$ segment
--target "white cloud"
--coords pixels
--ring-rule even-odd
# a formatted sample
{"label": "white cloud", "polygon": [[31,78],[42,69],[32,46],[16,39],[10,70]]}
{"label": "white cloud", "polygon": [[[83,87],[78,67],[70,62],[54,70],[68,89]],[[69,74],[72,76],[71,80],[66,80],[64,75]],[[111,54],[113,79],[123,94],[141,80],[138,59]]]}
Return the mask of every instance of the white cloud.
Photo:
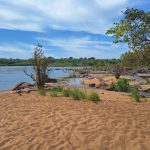
{"label": "white cloud", "polygon": [[[105,58],[119,58],[122,53],[126,51],[127,51],[127,45],[122,44],[116,45],[111,42],[107,41],[104,41],[92,40],[88,37],[83,37],[85,38],[78,38],[60,39],[54,39],[42,38],[38,38],[42,41],[46,41],[44,42],[48,43],[48,47],[53,47],[57,48],[61,50],[63,50],[64,54],[60,56],[63,57],[70,57],[70,56],[79,58],[80,57],[88,57]],[[47,55],[51,55],[52,54],[47,52]]]}
{"label": "white cloud", "polygon": [[28,58],[32,57],[33,47],[34,49],[33,45],[31,45],[23,43],[19,43],[9,44],[4,43],[2,44],[1,42],[0,47],[0,56],[1,58],[4,57],[10,58],[10,56],[14,58],[25,58],[29,57]]}
{"label": "white cloud", "polygon": [[128,0],[85,0],[87,1],[81,0],[43,0],[10,0],[12,1],[1,0],[0,5],[0,17],[1,19],[0,24],[0,28],[13,29],[33,31],[44,31],[48,28],[63,30],[80,31],[85,31],[93,33],[99,33],[104,34],[107,28],[110,27],[120,14],[121,9],[127,8]]}
{"label": "white cloud", "polygon": [[[40,41],[38,40],[42,41],[44,47],[43,48],[45,56],[48,57],[50,56],[55,58],[66,57],[72,57],[70,56],[77,58],[82,57],[86,57],[105,58],[119,58],[121,54],[127,50],[127,46],[125,45],[116,45],[109,41],[97,40],[91,39],[91,38],[87,36],[87,37],[78,38],[76,37],[71,37],[67,39],[61,38],[58,39],[54,38],[48,39],[50,38],[39,38],[36,40]],[[11,58],[9,57],[16,58],[31,58],[33,53],[33,50],[35,46],[30,44],[17,42],[17,43],[10,44],[2,43],[0,45],[0,58],[4,57],[7,58]]]}
{"label": "white cloud", "polygon": [[98,3],[96,4],[99,4],[100,7],[105,9],[109,9],[112,8],[126,4],[127,1],[125,0],[94,0]]}

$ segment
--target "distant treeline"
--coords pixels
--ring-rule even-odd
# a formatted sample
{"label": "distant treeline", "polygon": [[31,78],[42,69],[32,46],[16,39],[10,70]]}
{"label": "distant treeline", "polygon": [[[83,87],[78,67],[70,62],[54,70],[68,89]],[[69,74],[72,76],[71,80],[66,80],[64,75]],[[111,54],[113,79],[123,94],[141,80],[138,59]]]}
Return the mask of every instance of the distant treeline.
{"label": "distant treeline", "polygon": [[[79,58],[79,59],[71,57],[67,58],[64,58],[56,59],[52,57],[48,57],[48,60],[49,66],[53,66],[57,67],[56,66],[60,67],[71,66],[92,66],[96,67],[103,66],[107,66],[105,67],[116,64],[119,62],[119,59],[97,59],[93,57],[89,58]],[[13,58],[8,59],[4,58],[0,58],[0,66],[28,66],[32,65],[32,59],[11,59]]]}
{"label": "distant treeline", "polygon": [[8,59],[4,58],[0,58],[0,66],[28,66],[32,65],[32,59],[14,59],[12,58]]}

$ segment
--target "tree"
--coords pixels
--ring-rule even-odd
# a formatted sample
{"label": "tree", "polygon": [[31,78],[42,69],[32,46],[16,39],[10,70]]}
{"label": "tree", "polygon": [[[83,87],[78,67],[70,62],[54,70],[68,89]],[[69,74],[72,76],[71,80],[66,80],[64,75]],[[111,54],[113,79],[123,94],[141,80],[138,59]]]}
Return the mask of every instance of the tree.
{"label": "tree", "polygon": [[146,48],[150,49],[150,12],[145,12],[142,10],[135,9],[131,8],[133,9],[128,9],[122,13],[125,15],[124,19],[117,23],[113,23],[116,25],[108,30],[107,30],[106,34],[111,34],[115,38],[114,43],[122,42],[127,43],[128,43],[129,47],[134,50],[142,50]]}
{"label": "tree", "polygon": [[123,54],[122,53],[121,59],[122,65],[125,66],[129,66],[133,67],[138,66],[150,66],[150,51],[149,49],[145,49],[141,51],[137,50],[131,51],[129,51]]}
{"label": "tree", "polygon": [[33,61],[34,74],[28,74],[26,70],[24,71],[26,75],[30,76],[36,83],[37,87],[39,88],[44,87],[46,79],[47,78],[46,71],[48,64],[48,60],[45,56],[44,58],[42,47],[42,45],[38,44],[34,50]]}

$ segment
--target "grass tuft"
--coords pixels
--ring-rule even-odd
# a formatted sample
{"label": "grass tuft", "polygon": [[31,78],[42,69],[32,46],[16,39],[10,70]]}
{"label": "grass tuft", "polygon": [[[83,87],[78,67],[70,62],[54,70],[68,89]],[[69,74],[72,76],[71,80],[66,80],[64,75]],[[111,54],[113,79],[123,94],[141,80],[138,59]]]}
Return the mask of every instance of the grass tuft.
{"label": "grass tuft", "polygon": [[74,88],[76,89],[71,90],[71,97],[75,100],[79,100],[88,98],[87,97],[87,95],[79,89],[78,88]]}
{"label": "grass tuft", "polygon": [[38,92],[41,96],[45,96],[46,94],[46,90],[43,88],[38,88]]}
{"label": "grass tuft", "polygon": [[119,79],[114,87],[115,87],[115,90],[122,92],[129,92],[129,84],[127,80],[125,79]]}
{"label": "grass tuft", "polygon": [[100,97],[96,92],[92,92],[88,97],[88,99],[94,102],[96,102],[100,101]]}
{"label": "grass tuft", "polygon": [[55,87],[53,88],[48,90],[48,92],[63,92],[63,87],[61,86],[57,86],[59,87]]}
{"label": "grass tuft", "polygon": [[50,92],[50,96],[53,97],[58,97],[58,93],[56,92]]}
{"label": "grass tuft", "polygon": [[63,95],[66,97],[70,97],[71,95],[71,90],[69,89],[64,89],[63,91]]}
{"label": "grass tuft", "polygon": [[139,92],[136,88],[132,88],[130,89],[131,95],[133,98],[134,98],[136,102],[140,102],[140,96]]}

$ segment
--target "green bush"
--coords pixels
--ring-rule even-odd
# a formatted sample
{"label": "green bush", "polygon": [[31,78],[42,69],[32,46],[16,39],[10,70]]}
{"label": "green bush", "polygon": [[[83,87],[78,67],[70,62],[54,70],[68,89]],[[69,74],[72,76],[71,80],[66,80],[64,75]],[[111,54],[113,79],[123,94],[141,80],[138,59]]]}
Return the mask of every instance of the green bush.
{"label": "green bush", "polygon": [[65,89],[63,90],[63,94],[66,98],[67,97],[71,96],[71,90],[69,89]]}
{"label": "green bush", "polygon": [[130,89],[131,95],[133,98],[134,98],[136,102],[140,102],[140,96],[139,92],[136,88],[132,88]]}
{"label": "green bush", "polygon": [[71,91],[71,97],[75,100],[79,100],[88,98],[87,97],[87,95],[83,92],[77,88],[72,90]]}
{"label": "green bush", "polygon": [[57,86],[59,87],[55,87],[51,89],[49,89],[49,92],[63,92],[63,87],[61,86]]}
{"label": "green bush", "polygon": [[115,87],[116,90],[122,92],[129,92],[129,84],[127,80],[125,79],[119,79],[116,84]]}
{"label": "green bush", "polygon": [[43,88],[38,88],[38,92],[41,96],[45,96],[46,94],[46,90]]}
{"label": "green bush", "polygon": [[88,99],[94,102],[96,102],[100,101],[100,97],[99,96],[96,92],[92,92],[88,97]]}
{"label": "green bush", "polygon": [[55,97],[59,96],[58,95],[58,93],[56,92],[50,92],[50,96]]}

